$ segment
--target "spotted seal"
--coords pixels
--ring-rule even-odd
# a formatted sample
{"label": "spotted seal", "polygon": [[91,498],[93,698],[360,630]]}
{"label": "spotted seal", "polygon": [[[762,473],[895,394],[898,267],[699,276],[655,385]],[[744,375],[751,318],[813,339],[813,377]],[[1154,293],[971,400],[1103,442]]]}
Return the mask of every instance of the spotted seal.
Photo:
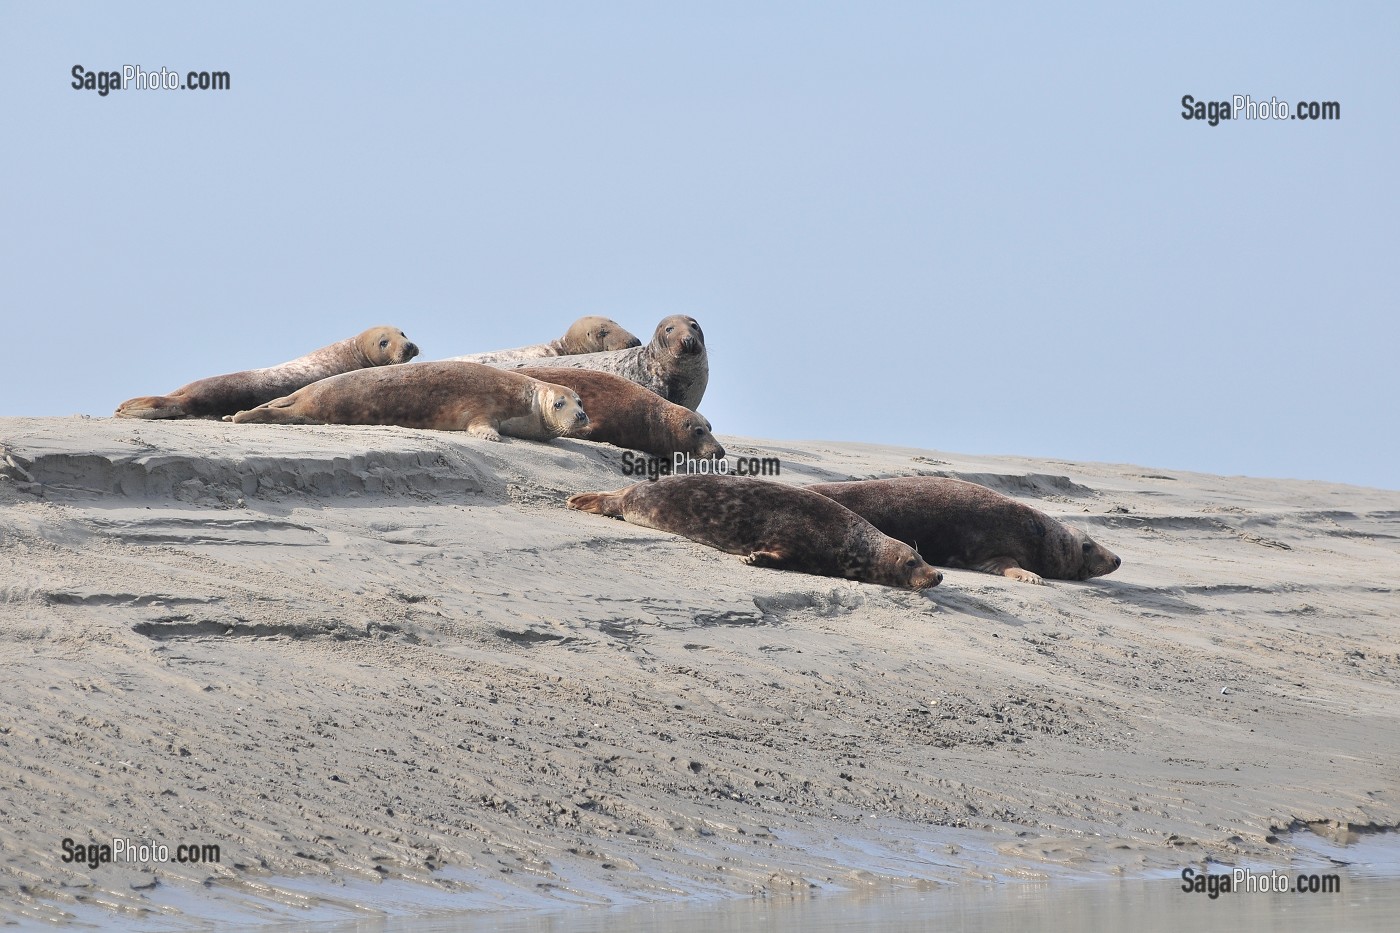
{"label": "spotted seal", "polygon": [[591,429],[585,440],[637,450],[656,456],[669,458],[680,452],[698,459],[724,458],[725,450],[714,436],[708,419],[696,412],[668,401],[629,380],[603,372],[565,368],[525,367],[512,371],[534,378],[566,386],[577,392],[590,419]]}
{"label": "spotted seal", "polygon": [[1083,580],[1112,573],[1122,564],[1120,558],[1081,532],[1034,508],[985,487],[955,478],[920,476],[818,484],[802,487],[828,497],[868,520],[882,532],[916,547],[931,564],[954,568],[965,568],[1038,584],[1048,579]]}
{"label": "spotted seal", "polygon": [[349,372],[318,381],[287,396],[226,418],[235,423],[327,424],[384,424],[414,428],[464,431],[473,436],[497,442],[504,435],[536,440],[585,435],[590,424],[577,394],[572,389],[470,362],[436,361],[389,368]]}
{"label": "spotted seal", "polygon": [[450,357],[450,360],[493,364],[590,353],[615,351],[641,346],[640,340],[615,321],[601,316],[585,316],[576,320],[562,337],[546,343],[510,349]]}
{"label": "spotted seal", "polygon": [[669,401],[695,411],[699,406],[708,382],[709,367],[704,335],[696,319],[685,315],[673,315],[662,320],[655,330],[652,340],[644,346],[604,353],[591,353],[511,363],[492,364],[505,368],[538,367],[583,369],[606,372],[628,379],[654,392]]}
{"label": "spotted seal", "polygon": [[397,327],[379,326],[276,366],[204,378],[188,384],[165,396],[149,396],[130,399],[116,408],[115,417],[150,419],[192,418],[218,418],[251,408],[293,392],[320,379],[360,369],[404,363],[418,355],[419,349]]}
{"label": "spotted seal", "polygon": [[799,487],[744,477],[691,474],[641,482],[615,492],[587,492],[572,496],[566,503],[572,509],[622,518],[631,523],[677,534],[729,553],[744,555],[745,564],[917,589],[937,586],[943,575],[925,562],[911,546],[884,535],[859,516],[830,499]]}

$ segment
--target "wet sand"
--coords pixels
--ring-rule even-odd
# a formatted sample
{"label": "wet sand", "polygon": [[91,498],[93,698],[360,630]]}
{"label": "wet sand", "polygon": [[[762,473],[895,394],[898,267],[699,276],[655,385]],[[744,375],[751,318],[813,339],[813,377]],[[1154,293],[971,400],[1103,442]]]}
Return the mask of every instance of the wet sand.
{"label": "wet sand", "polygon": [[[1110,878],[1204,863],[1286,865],[1300,853],[1289,828],[1345,839],[1400,825],[1400,636],[1400,493],[1323,483],[1224,477],[1115,465],[972,456],[866,445],[721,438],[732,455],[780,457],[787,483],[931,472],[983,482],[1083,528],[1125,559],[1110,578],[1037,587],[956,569],[925,594],[744,566],[738,559],[665,534],[563,509],[569,493],[625,486],[620,451],[578,441],[488,443],[453,434],[392,429],[0,418],[0,654],[7,700],[0,711],[0,901],[7,916],[179,928],[219,916],[259,922],[478,908],[620,905],[1014,879]],[[220,845],[218,864],[103,865],[94,870],[62,862],[62,838]]]}

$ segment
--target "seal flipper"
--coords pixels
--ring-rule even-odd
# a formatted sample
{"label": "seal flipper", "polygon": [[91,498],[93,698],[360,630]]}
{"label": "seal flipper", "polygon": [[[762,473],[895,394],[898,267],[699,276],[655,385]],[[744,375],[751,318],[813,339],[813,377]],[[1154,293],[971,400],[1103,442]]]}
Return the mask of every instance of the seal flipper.
{"label": "seal flipper", "polygon": [[995,557],[971,567],[970,569],[980,572],[1004,576],[1022,582],[1044,585],[1044,581],[1040,576],[1030,571],[1021,568],[1016,560],[1010,557]]}
{"label": "seal flipper", "polygon": [[612,492],[588,492],[577,494],[569,498],[566,503],[568,508],[581,511],[615,517],[623,517],[623,494],[628,490],[624,489]]}
{"label": "seal flipper", "polygon": [[174,396],[149,396],[133,398],[124,402],[114,411],[114,418],[163,419],[186,418],[186,412],[179,398]]}
{"label": "seal flipper", "polygon": [[314,423],[304,417],[290,414],[286,411],[295,404],[294,396],[290,395],[275,399],[251,409],[238,412],[224,419],[237,423]]}
{"label": "seal flipper", "polygon": [[470,436],[498,443],[502,437],[494,425],[488,420],[477,420],[467,424],[464,430]]}
{"label": "seal flipper", "polygon": [[742,558],[746,565],[758,567],[781,568],[786,561],[786,555],[772,549],[755,551]]}

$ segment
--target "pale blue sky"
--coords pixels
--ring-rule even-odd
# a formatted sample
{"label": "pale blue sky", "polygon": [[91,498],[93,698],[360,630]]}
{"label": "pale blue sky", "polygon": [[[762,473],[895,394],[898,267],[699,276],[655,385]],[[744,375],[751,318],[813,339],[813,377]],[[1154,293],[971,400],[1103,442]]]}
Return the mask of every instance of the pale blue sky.
{"label": "pale blue sky", "polygon": [[[1046,4],[239,4],[4,4],[0,5],[2,307],[10,346],[0,376],[3,415],[109,414],[118,402],[215,373],[276,363],[381,322],[401,326],[431,358],[552,339],[579,314],[609,314],[644,338],[665,314],[693,313],[709,336],[713,377],[702,408],[720,433],[863,441],[1269,476],[1318,478],[1400,488],[1397,223],[1400,216],[1400,14],[1393,5],[1177,4],[1146,12],[1122,3],[1067,12]],[[81,92],[70,88],[72,65],[230,71],[230,92]],[[1180,97],[1340,101],[1340,122],[1199,124],[1181,119]]]}

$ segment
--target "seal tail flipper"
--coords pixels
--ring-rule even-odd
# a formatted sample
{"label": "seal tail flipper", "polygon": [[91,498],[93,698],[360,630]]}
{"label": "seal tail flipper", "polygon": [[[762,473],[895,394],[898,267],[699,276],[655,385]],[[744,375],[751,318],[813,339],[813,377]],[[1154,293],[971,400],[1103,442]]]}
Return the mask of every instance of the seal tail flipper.
{"label": "seal tail flipper", "polygon": [[574,495],[568,499],[566,505],[571,509],[597,514],[620,517],[623,513],[623,494],[628,490],[624,489],[611,492],[587,492]]}
{"label": "seal tail flipper", "polygon": [[182,418],[187,415],[178,398],[167,396],[148,396],[129,399],[118,406],[114,413],[114,417],[147,419]]}
{"label": "seal tail flipper", "polygon": [[229,416],[224,419],[236,423],[291,423],[295,420],[287,416],[286,411],[294,403],[290,395],[267,402],[252,409],[239,412]]}

